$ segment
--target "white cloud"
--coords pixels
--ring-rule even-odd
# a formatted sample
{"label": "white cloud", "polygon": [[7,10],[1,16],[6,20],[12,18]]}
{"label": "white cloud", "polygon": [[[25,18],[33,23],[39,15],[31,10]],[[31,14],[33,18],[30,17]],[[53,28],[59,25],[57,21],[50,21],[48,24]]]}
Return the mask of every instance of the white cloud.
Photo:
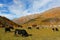
{"label": "white cloud", "polygon": [[10,14],[1,14],[0,12],[0,15],[8,18],[11,19],[15,18],[17,16]]}
{"label": "white cloud", "polygon": [[[45,11],[51,8],[55,7],[59,7],[60,5],[60,0],[29,0],[27,1],[32,2],[28,5],[30,6],[27,10],[26,7],[26,3],[25,3],[20,0],[12,0],[15,2],[13,4],[9,6],[10,5],[7,6],[9,10],[12,14],[7,14],[9,15],[5,14],[0,14],[1,15],[3,15],[11,19],[12,16],[12,19],[16,17],[26,16],[27,15],[34,14],[40,12],[40,13]],[[0,4],[0,7],[4,6],[2,5],[4,4]],[[40,11],[39,8],[40,8],[43,7]],[[27,0],[25,0],[23,0],[25,1]],[[13,15],[14,14],[16,15]]]}
{"label": "white cloud", "polygon": [[51,8],[52,6],[52,8],[56,7],[60,7],[60,0],[56,0],[52,2],[49,7]]}
{"label": "white cloud", "polygon": [[33,9],[36,10],[41,7],[45,5],[49,2],[53,0],[42,0],[40,3],[40,0],[37,1],[34,1],[33,4]]}
{"label": "white cloud", "polygon": [[9,7],[10,12],[12,12],[12,13],[17,15],[18,16],[23,13],[23,12],[25,8],[23,3],[17,0],[14,0],[14,4],[10,6]]}
{"label": "white cloud", "polygon": [[[21,15],[22,16],[32,14],[27,12],[30,11],[34,11],[31,13],[33,13],[37,12],[38,8],[39,8],[44,5],[53,0],[41,0],[43,1],[39,0],[31,0],[31,4],[32,3],[31,5],[30,3],[31,7],[25,10],[24,10],[26,5],[24,4],[26,3],[24,3],[19,0],[14,0],[14,4],[13,5],[9,7],[10,12],[11,12],[17,15],[17,16]],[[41,1],[41,2],[40,3],[40,1]]]}
{"label": "white cloud", "polygon": [[4,6],[2,5],[4,4],[0,4],[0,7]]}
{"label": "white cloud", "polygon": [[[31,5],[32,5],[32,6],[23,12],[28,13],[29,14],[32,13],[30,14],[39,13],[44,11],[46,10],[41,10],[41,11],[38,9],[44,6],[45,7],[47,3],[51,2],[53,0],[41,0],[43,1],[39,0],[31,0],[33,1]],[[29,13],[28,12],[29,10],[31,12]],[[25,12],[25,11],[26,11],[26,12]]]}

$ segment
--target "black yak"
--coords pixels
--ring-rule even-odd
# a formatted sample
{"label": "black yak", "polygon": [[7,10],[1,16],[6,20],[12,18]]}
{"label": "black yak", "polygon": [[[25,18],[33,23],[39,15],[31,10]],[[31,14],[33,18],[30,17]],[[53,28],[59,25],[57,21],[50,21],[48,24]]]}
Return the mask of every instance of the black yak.
{"label": "black yak", "polygon": [[11,27],[5,27],[5,32],[11,32],[11,29],[15,29],[14,28],[10,26]]}
{"label": "black yak", "polygon": [[19,25],[17,26],[22,28],[24,26],[21,25]]}
{"label": "black yak", "polygon": [[36,27],[36,29],[39,29],[39,27]]}
{"label": "black yak", "polygon": [[25,31],[27,30],[21,29],[15,29],[15,35],[21,35],[25,37],[28,37],[30,35]]}
{"label": "black yak", "polygon": [[57,28],[54,29],[57,31],[59,31],[59,29]]}
{"label": "black yak", "polygon": [[28,27],[28,29],[33,29],[30,27]]}
{"label": "black yak", "polygon": [[11,32],[10,28],[5,28],[5,32]]}
{"label": "black yak", "polygon": [[53,31],[59,31],[59,29],[57,28],[52,28]]}

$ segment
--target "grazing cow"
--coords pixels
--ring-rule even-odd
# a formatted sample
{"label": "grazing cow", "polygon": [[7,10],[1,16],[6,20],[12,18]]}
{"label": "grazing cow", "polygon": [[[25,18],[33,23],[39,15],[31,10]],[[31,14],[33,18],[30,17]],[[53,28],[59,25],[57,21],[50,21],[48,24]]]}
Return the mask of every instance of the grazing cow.
{"label": "grazing cow", "polygon": [[10,28],[5,28],[5,32],[11,32]]}
{"label": "grazing cow", "polygon": [[11,29],[15,29],[12,27],[5,27],[5,32],[11,32],[10,28]]}
{"label": "grazing cow", "polygon": [[17,26],[22,28],[24,26],[19,25]]}
{"label": "grazing cow", "polygon": [[59,31],[58,28],[52,28],[53,31]]}
{"label": "grazing cow", "polygon": [[59,31],[58,28],[55,28],[56,31]]}
{"label": "grazing cow", "polygon": [[39,29],[39,27],[36,27],[36,29]]}
{"label": "grazing cow", "polygon": [[25,37],[28,37],[30,35],[25,31],[27,30],[21,29],[16,29],[15,31],[15,35],[21,35]]}
{"label": "grazing cow", "polygon": [[51,29],[54,31],[54,28]]}
{"label": "grazing cow", "polygon": [[37,27],[37,25],[35,24],[33,25],[31,26],[33,27]]}
{"label": "grazing cow", "polygon": [[28,29],[31,29],[31,27],[28,27]]}

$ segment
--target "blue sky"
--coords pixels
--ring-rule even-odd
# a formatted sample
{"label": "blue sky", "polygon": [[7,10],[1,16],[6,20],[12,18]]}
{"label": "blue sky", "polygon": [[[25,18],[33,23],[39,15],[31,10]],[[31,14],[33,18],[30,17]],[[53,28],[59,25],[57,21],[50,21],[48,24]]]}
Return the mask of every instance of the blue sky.
{"label": "blue sky", "polygon": [[50,8],[60,7],[60,0],[0,0],[0,15],[3,16],[4,16],[12,20],[12,19],[17,18],[24,16],[38,13],[45,12],[47,10],[52,9]]}

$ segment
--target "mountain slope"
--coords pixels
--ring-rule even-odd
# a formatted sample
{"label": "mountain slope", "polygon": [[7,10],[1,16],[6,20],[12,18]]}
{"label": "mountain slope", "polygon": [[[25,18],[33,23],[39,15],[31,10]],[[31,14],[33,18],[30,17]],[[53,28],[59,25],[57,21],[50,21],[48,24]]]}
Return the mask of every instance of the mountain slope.
{"label": "mountain slope", "polygon": [[34,19],[38,17],[40,15],[37,14],[33,14],[35,15],[30,15],[21,17],[19,18],[13,19],[14,22],[18,24],[22,24],[31,20],[32,19]]}
{"label": "mountain slope", "polygon": [[43,17],[49,18],[56,17],[60,17],[60,7],[56,8],[54,8],[47,11],[42,14]]}
{"label": "mountain slope", "polygon": [[[60,24],[60,7],[57,7],[57,8],[53,8],[45,12],[40,14],[34,14],[34,15],[28,17],[26,16],[26,17],[23,17],[23,19],[22,20],[26,20],[24,22],[21,23],[25,23],[22,25],[27,26],[27,25],[29,26],[34,24],[37,24],[37,25],[50,25],[50,24]],[[16,19],[19,20],[18,23],[22,22],[19,19],[21,19],[20,17],[19,19]],[[44,20],[48,20],[49,22],[46,21],[46,22],[43,22]],[[26,21],[28,19],[28,21]],[[49,20],[51,20],[50,22]],[[17,21],[14,21],[17,22]],[[32,17],[32,16],[34,16]],[[57,21],[56,20],[57,20]],[[52,21],[53,21],[53,22]]]}
{"label": "mountain slope", "polygon": [[9,25],[10,26],[14,26],[12,27],[17,26],[19,25],[13,22],[13,21],[8,19],[8,18],[1,16],[0,17],[0,27],[1,25],[4,26]]}

